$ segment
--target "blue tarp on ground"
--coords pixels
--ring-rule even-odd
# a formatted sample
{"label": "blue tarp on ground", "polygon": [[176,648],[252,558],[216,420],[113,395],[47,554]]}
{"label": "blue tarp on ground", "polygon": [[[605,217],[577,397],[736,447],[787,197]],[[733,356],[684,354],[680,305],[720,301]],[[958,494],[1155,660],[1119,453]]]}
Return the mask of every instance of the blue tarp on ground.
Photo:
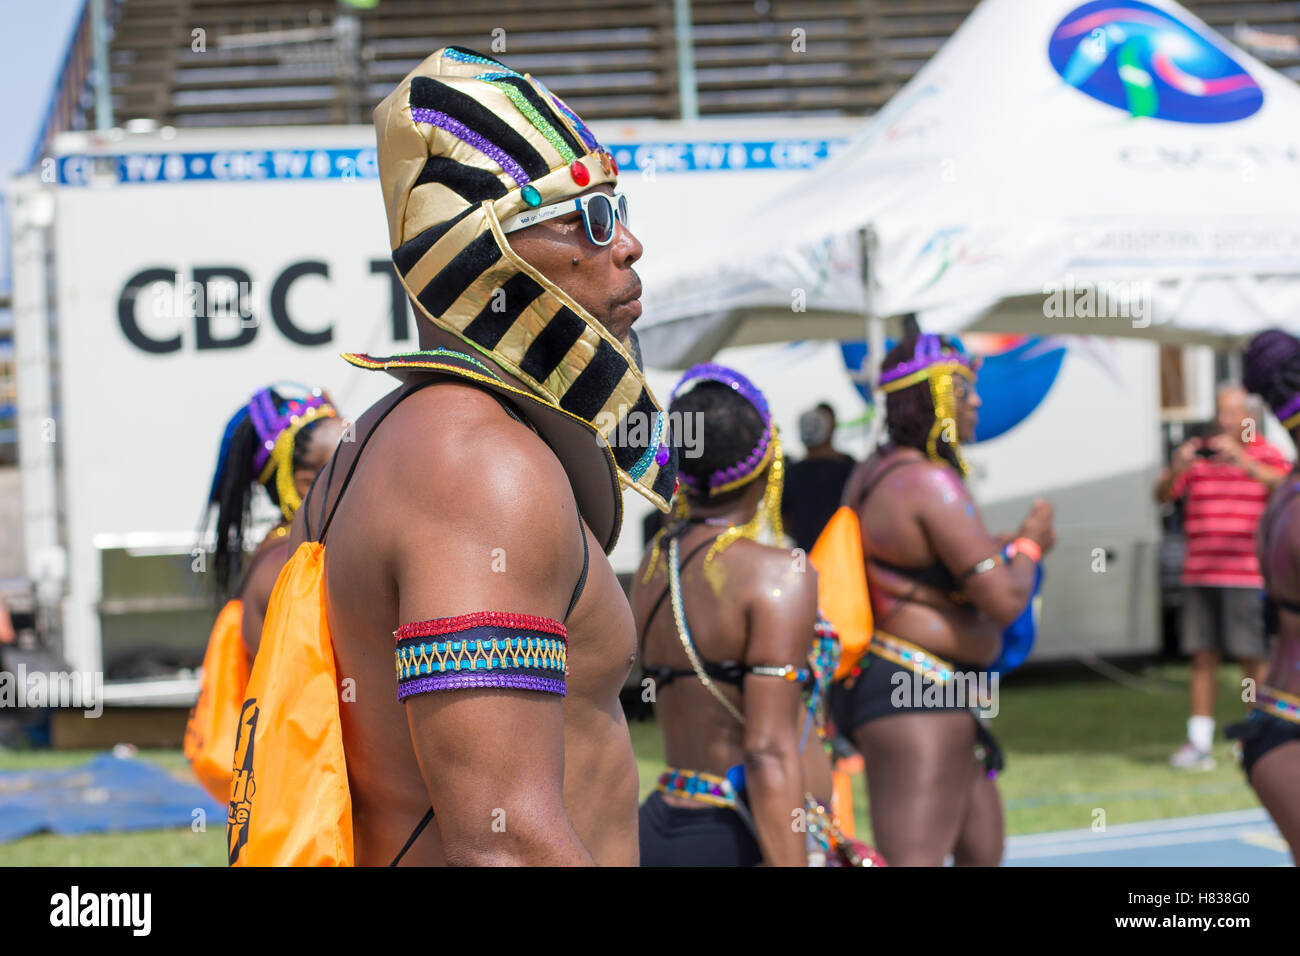
{"label": "blue tarp on ground", "polygon": [[45,831],[66,835],[151,829],[189,827],[196,818],[195,810],[202,810],[209,827],[215,822],[225,823],[226,808],[214,802],[200,786],[177,779],[160,767],[143,761],[102,754],[75,768],[0,772],[0,843]]}

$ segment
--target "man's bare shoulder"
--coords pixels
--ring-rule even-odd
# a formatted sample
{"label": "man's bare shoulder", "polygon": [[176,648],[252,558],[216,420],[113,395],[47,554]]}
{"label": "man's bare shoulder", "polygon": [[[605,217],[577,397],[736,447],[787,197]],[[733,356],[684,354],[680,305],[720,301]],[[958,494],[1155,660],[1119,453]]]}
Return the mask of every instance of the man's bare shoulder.
{"label": "man's bare shoulder", "polygon": [[435,533],[449,539],[494,541],[516,553],[547,548],[555,558],[581,546],[573,496],[565,471],[553,452],[530,426],[509,416],[498,400],[478,387],[449,382],[422,389],[406,398],[388,416],[366,452],[385,462],[376,486],[389,514],[384,523],[400,538]]}
{"label": "man's bare shoulder", "polygon": [[423,389],[405,399],[389,416],[376,441],[383,439],[382,453],[391,462],[386,483],[396,492],[455,505],[454,511],[464,513],[503,509],[533,511],[532,503],[571,499],[567,477],[555,454],[529,425],[510,417],[499,401],[481,388],[450,382]]}

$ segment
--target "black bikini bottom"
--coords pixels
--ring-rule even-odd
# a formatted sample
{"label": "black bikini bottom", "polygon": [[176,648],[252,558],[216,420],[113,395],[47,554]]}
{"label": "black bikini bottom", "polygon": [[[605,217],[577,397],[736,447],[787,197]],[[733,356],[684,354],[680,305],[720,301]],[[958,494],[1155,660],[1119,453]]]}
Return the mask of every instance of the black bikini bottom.
{"label": "black bikini bottom", "polygon": [[1225,728],[1225,737],[1242,740],[1242,766],[1248,778],[1257,761],[1271,750],[1287,742],[1300,739],[1300,724],[1257,710],[1253,710],[1245,720]]}
{"label": "black bikini bottom", "polygon": [[[990,776],[996,776],[1006,766],[1003,751],[987,727],[987,721],[978,717],[967,703],[949,703],[943,687],[923,676],[917,681],[914,669],[870,652],[862,658],[860,673],[846,680],[832,684],[828,699],[829,712],[837,730],[849,737],[860,727],[873,720],[902,713],[949,713],[962,710],[970,713],[976,725],[976,756],[982,759]],[[975,666],[953,663],[949,668],[959,673],[978,673],[981,669]],[[940,660],[940,667],[948,664]]]}
{"label": "black bikini bottom", "polygon": [[662,793],[654,792],[639,809],[640,864],[645,867],[674,866],[694,866],[745,867],[757,865],[763,859],[759,845],[746,824],[734,810],[718,807],[687,809],[671,806],[665,801]]}

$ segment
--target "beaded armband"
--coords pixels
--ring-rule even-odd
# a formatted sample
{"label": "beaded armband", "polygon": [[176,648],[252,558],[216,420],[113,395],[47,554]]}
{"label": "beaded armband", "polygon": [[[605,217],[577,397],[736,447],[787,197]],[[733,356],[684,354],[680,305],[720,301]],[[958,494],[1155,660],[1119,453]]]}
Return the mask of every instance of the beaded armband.
{"label": "beaded armband", "polygon": [[564,696],[566,671],[566,629],[560,622],[535,615],[486,611],[401,625],[396,632],[396,667],[399,701],[415,694],[444,690],[486,688],[527,689]]}

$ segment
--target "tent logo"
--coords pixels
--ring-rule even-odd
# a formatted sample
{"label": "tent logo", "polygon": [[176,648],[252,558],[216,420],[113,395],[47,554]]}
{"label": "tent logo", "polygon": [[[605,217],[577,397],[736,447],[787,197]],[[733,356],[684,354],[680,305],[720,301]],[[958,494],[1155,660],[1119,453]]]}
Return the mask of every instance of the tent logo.
{"label": "tent logo", "polygon": [[1135,0],[1097,0],[1075,8],[1057,25],[1048,43],[1048,57],[1053,67],[1067,83],[1094,99],[1128,112],[1132,117],[1150,117],[1184,123],[1225,123],[1247,118],[1262,108],[1263,90],[1243,67],[1206,36],[1157,7]]}

